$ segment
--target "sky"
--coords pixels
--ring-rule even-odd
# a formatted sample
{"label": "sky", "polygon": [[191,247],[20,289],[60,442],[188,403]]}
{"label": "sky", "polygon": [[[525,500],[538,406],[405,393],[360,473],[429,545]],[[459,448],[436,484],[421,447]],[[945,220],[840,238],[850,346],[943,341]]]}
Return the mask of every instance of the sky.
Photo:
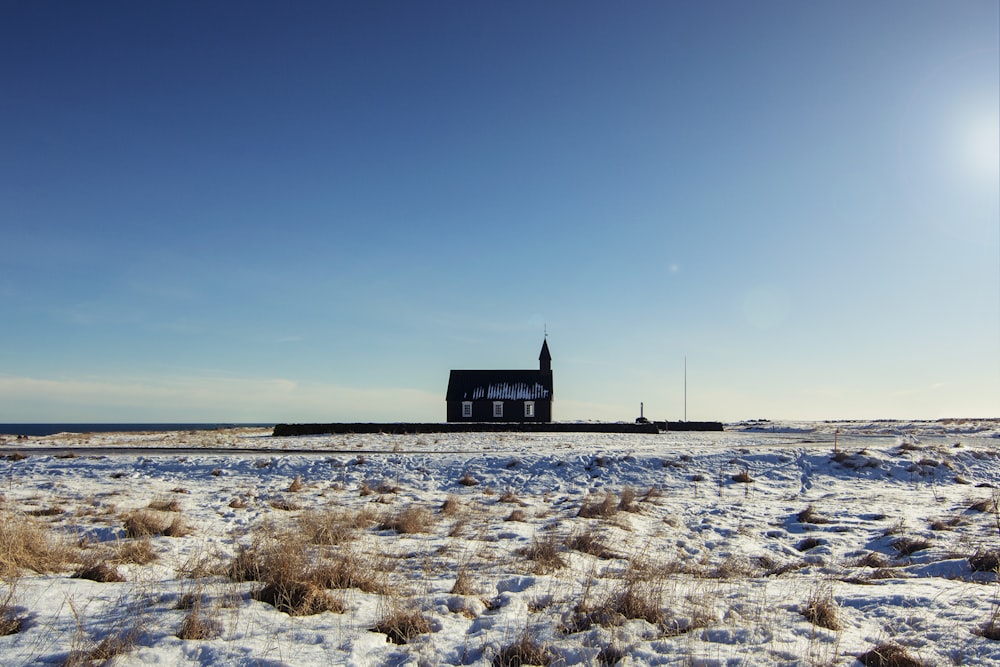
{"label": "sky", "polygon": [[0,0],[0,422],[158,422],[443,421],[450,368],[534,368],[546,333],[554,362],[554,419],[632,420],[637,416],[676,420],[1000,417],[1000,2],[990,1],[700,2],[552,0],[545,2],[49,2]]}

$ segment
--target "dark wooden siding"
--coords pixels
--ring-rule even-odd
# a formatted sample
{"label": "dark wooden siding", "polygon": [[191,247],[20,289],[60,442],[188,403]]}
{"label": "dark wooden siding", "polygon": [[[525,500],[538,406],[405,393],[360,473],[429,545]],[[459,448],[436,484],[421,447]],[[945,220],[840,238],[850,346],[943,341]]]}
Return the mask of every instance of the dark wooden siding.
{"label": "dark wooden siding", "polygon": [[472,417],[462,417],[462,407],[463,401],[453,400],[447,402],[447,422],[547,422],[552,420],[551,400],[534,400],[535,408],[535,416],[531,418],[524,417],[524,400],[503,400],[503,418],[493,417],[494,400],[484,400],[472,401]]}

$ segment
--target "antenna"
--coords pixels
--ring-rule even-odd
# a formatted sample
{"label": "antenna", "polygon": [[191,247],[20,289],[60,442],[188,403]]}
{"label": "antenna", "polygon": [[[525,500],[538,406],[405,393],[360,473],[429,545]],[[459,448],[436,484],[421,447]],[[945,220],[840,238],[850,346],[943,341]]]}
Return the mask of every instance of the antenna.
{"label": "antenna", "polygon": [[687,422],[687,357],[685,354],[684,359],[684,421]]}

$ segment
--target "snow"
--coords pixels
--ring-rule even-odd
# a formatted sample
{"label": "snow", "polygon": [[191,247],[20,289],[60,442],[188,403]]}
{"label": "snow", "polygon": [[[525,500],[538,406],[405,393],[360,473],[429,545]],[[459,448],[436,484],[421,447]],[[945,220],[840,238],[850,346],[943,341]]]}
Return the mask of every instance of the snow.
{"label": "snow", "polygon": [[[968,556],[1000,550],[997,513],[972,509],[977,502],[995,500],[1000,480],[1000,420],[951,420],[932,422],[740,423],[721,433],[666,433],[658,435],[489,433],[272,437],[260,429],[167,433],[67,434],[2,443],[2,453],[38,447],[54,450],[0,461],[4,520],[20,520],[33,511],[57,506],[62,512],[34,519],[91,554],[128,544],[122,517],[155,501],[178,500],[190,535],[151,538],[156,561],[118,566],[126,581],[103,584],[71,576],[78,565],[45,575],[26,571],[4,581],[0,593],[12,592],[12,612],[25,620],[20,632],[0,637],[0,665],[58,664],[103,640],[131,633],[134,644],[114,661],[120,665],[489,665],[507,647],[526,636],[548,650],[556,665],[857,665],[855,657],[883,642],[893,641],[927,664],[1000,664],[1000,643],[976,634],[1000,613],[997,573],[973,571]],[[424,532],[400,533],[371,524],[341,547],[386,570],[388,586],[383,591],[335,590],[347,611],[291,616],[252,596],[259,583],[230,581],[218,571],[191,573],[201,561],[226,565],[268,525],[279,531],[311,509],[367,510],[382,518],[415,506],[432,513]],[[429,630],[400,645],[370,629],[395,605],[417,608],[429,622]],[[221,636],[203,641],[176,636],[188,612],[178,602],[193,592],[221,625]],[[631,583],[657,606],[661,621],[598,610]],[[819,628],[801,613],[816,596],[832,599],[840,629]],[[154,455],[123,452],[61,456],[65,447],[147,447],[186,448]],[[581,507],[597,507],[610,491],[616,502],[628,487],[637,492],[632,508],[580,517]],[[563,564],[545,568],[524,554],[542,544],[554,545]],[[600,558],[573,547],[573,538],[590,535],[605,546]],[[226,453],[220,450],[250,447],[287,450],[268,454]],[[899,552],[900,539],[928,542],[908,555]],[[452,592],[460,576],[466,576],[472,592]],[[460,505],[455,515],[441,509],[449,497]],[[283,511],[271,505],[282,499],[301,509]],[[297,477],[305,488],[288,491]],[[744,472],[753,482],[734,481]]]}

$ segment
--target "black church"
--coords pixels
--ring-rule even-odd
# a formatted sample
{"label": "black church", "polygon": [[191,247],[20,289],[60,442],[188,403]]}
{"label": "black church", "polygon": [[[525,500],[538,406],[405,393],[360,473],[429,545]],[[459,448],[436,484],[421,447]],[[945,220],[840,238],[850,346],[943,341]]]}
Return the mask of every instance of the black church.
{"label": "black church", "polygon": [[541,348],[538,370],[451,370],[446,397],[448,422],[552,422],[553,377],[549,348],[545,339]]}

